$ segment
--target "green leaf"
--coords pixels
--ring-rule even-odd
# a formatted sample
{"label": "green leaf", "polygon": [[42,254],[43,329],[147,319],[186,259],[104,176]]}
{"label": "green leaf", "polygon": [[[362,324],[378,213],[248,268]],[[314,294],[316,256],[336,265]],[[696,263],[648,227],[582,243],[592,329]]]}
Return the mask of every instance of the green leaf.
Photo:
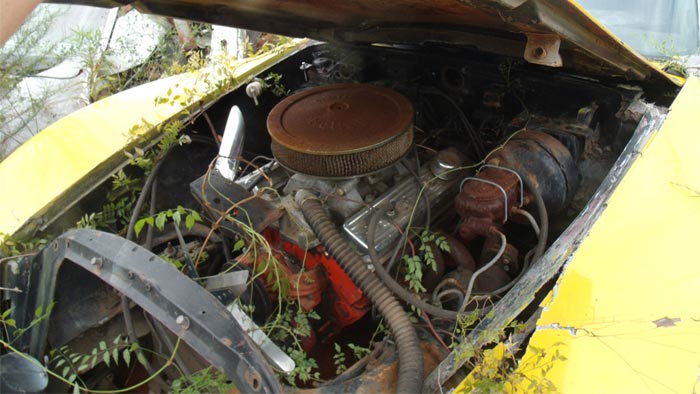
{"label": "green leaf", "polygon": [[73,390],[73,394],[79,394],[81,392],[80,387],[77,383],[75,385],[74,383]]}
{"label": "green leaf", "polygon": [[65,377],[66,377],[69,371],[70,371],[70,367],[69,366],[65,366],[62,370],[61,375]]}
{"label": "green leaf", "polygon": [[55,368],[59,368],[60,367],[64,364],[65,364],[66,360],[63,358],[59,359],[56,363]]}
{"label": "green leaf", "polygon": [[157,216],[155,220],[155,225],[159,230],[163,230],[167,219],[166,215],[164,212],[160,212]]}
{"label": "green leaf", "polygon": [[9,326],[13,328],[17,328],[15,319],[8,319],[3,322],[8,326]]}
{"label": "green leaf", "polygon": [[100,341],[99,344],[99,349],[102,350],[107,350],[107,345],[105,341]]}
{"label": "green leaf", "polygon": [[138,236],[146,223],[145,219],[141,219],[137,221],[134,226],[134,230],[137,237],[139,237]]}
{"label": "green leaf", "polygon": [[76,381],[77,377],[77,375],[76,374],[72,374],[68,377],[68,381],[72,383]]}
{"label": "green leaf", "polygon": [[202,221],[201,217],[197,211],[192,210],[190,213],[191,216],[194,217],[195,221],[200,222]]}
{"label": "green leaf", "polygon": [[110,356],[109,352],[105,352],[103,355],[103,359],[104,363],[108,366],[110,366]]}
{"label": "green leaf", "polygon": [[147,363],[145,356],[144,357],[143,352],[137,352],[137,359],[139,362],[140,363],[145,366]]}
{"label": "green leaf", "polygon": [[121,334],[119,335],[117,335],[113,341],[114,346],[115,345],[118,345],[121,339]]}
{"label": "green leaf", "polygon": [[181,221],[181,216],[180,212],[176,211],[175,211],[172,216],[174,223],[179,226]]}
{"label": "green leaf", "polygon": [[35,313],[35,317],[41,317],[43,312],[43,308],[44,307],[40,306],[36,308]]}
{"label": "green leaf", "polygon": [[245,243],[241,238],[234,243],[233,250],[233,252],[236,252],[240,250],[245,246]]}
{"label": "green leaf", "polygon": [[1,317],[3,320],[9,316],[12,310],[10,309],[5,310],[2,314]]}
{"label": "green leaf", "polygon": [[112,352],[112,357],[114,361],[114,363],[118,365],[119,357],[119,349],[115,347]]}
{"label": "green leaf", "polygon": [[123,353],[122,351],[122,356],[127,366],[130,366],[131,356],[130,350],[128,349],[124,349]]}
{"label": "green leaf", "polygon": [[186,222],[185,220],[186,227],[188,230],[193,228],[193,227],[195,223],[195,219],[193,215],[187,215],[186,218]]}

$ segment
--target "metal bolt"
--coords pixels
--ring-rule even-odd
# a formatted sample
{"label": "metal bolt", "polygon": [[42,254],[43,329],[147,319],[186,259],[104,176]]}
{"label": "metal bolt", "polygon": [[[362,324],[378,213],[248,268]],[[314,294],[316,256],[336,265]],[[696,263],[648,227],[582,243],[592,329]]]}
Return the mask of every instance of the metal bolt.
{"label": "metal bolt", "polygon": [[186,316],[182,315],[178,315],[176,318],[176,324],[177,324],[184,329],[188,329],[190,324],[190,322],[188,318]]}
{"label": "metal bolt", "polygon": [[128,271],[127,275],[129,279],[134,279],[135,275],[133,271]]}
{"label": "metal bolt", "polygon": [[103,258],[101,257],[95,257],[91,259],[91,264],[98,267],[102,267],[103,265]]}
{"label": "metal bolt", "polygon": [[150,292],[152,288],[152,286],[150,282],[146,281],[144,282],[145,286],[145,290],[148,292]]}

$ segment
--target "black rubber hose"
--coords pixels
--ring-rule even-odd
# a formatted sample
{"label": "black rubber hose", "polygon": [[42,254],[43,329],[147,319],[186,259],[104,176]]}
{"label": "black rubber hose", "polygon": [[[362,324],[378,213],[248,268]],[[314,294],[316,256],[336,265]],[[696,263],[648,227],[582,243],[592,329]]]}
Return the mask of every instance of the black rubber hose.
{"label": "black rubber hose", "polygon": [[540,232],[534,254],[532,260],[533,265],[544,253],[547,244],[549,224],[547,210],[543,198],[531,180],[526,176],[521,176],[522,182],[532,195],[538,211],[539,217]]}
{"label": "black rubber hose", "polygon": [[[139,196],[134,206],[127,230],[126,240],[134,241],[135,237],[135,225],[143,208],[143,206],[150,193],[153,192],[152,187],[157,178],[157,174],[165,159],[172,148],[169,148],[163,155],[159,161],[154,164],[146,180]],[[127,297],[122,294],[121,301],[122,313],[129,338],[132,343],[139,344],[138,336],[135,331]],[[144,366],[149,374],[154,375],[155,370],[145,356],[140,358],[146,360]],[[159,376],[155,376],[155,381],[163,387],[169,387]],[[142,351],[140,347],[136,350],[142,355]],[[155,331],[152,335],[158,335]]]}
{"label": "black rubber hose", "polygon": [[375,236],[378,223],[381,216],[389,207],[385,206],[376,211],[371,217],[367,230],[366,236],[369,255],[376,273],[386,286],[395,294],[404,301],[433,316],[440,318],[456,321],[460,314],[457,312],[446,310],[432,305],[418,298],[403,286],[394,280],[381,263],[376,251],[375,242]]}
{"label": "black rubber hose", "polygon": [[157,174],[163,164],[165,159],[172,149],[170,147],[157,162],[153,166],[146,180],[139,196],[134,206],[130,220],[128,225],[126,239],[133,242],[135,238],[135,225],[141,213],[143,206],[151,191],[151,187],[157,178]]}
{"label": "black rubber hose", "polygon": [[388,288],[370,271],[348,241],[344,238],[323,208],[321,201],[310,192],[306,190],[299,190],[295,198],[301,209],[305,219],[321,242],[348,275],[377,308],[384,318],[395,339],[398,350],[398,372],[397,393],[417,393],[421,391],[423,379],[423,355],[417,334],[409,319],[407,314]]}

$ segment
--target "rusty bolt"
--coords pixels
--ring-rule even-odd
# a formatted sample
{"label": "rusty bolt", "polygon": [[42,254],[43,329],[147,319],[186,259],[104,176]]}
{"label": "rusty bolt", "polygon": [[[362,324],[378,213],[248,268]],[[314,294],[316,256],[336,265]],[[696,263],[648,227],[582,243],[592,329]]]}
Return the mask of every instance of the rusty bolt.
{"label": "rusty bolt", "polygon": [[178,324],[181,328],[186,329],[188,329],[190,324],[190,322],[188,318],[186,316],[182,315],[178,315],[176,318],[176,324]]}
{"label": "rusty bolt", "polygon": [[534,58],[539,59],[544,59],[547,55],[547,50],[542,47],[537,47],[533,50],[532,54]]}

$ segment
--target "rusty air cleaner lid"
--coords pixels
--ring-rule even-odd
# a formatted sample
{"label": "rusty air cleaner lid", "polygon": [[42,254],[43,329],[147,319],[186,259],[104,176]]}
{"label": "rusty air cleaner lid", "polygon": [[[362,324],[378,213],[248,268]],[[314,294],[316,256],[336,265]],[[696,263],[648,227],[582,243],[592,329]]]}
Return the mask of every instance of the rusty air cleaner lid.
{"label": "rusty air cleaner lid", "polygon": [[268,116],[267,125],[272,141],[273,154],[281,164],[295,171],[315,176],[337,178],[356,176],[376,171],[394,163],[404,156],[412,144],[413,136],[413,110],[410,102],[404,96],[390,89],[364,84],[335,84],[308,89],[288,97],[275,106]]}

